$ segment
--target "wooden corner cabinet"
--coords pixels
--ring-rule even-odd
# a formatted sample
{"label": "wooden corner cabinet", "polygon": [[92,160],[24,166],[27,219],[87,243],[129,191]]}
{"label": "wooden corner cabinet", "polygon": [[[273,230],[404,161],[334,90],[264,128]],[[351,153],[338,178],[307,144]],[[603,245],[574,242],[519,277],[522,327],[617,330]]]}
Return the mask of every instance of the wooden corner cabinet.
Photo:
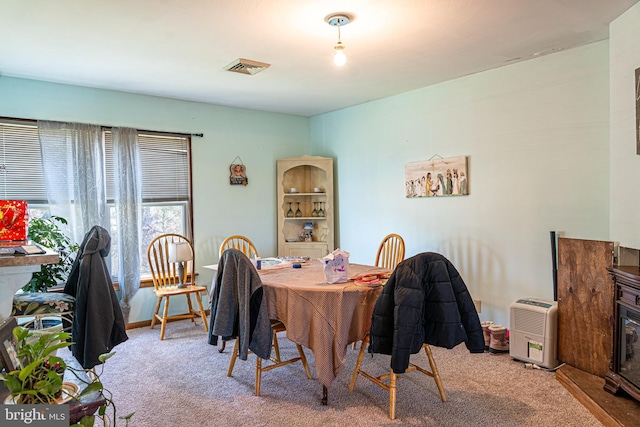
{"label": "wooden corner cabinet", "polygon": [[333,158],[305,155],[277,160],[277,180],[278,256],[308,256],[312,258],[322,258],[334,249],[334,207],[333,184]]}

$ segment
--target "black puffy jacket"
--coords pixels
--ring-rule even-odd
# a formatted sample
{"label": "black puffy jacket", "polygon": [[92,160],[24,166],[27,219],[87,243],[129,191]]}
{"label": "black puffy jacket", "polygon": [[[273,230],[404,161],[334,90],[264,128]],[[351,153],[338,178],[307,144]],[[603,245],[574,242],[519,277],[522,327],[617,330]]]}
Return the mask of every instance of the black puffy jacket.
{"label": "black puffy jacket", "polygon": [[404,373],[408,367],[410,355],[419,352],[424,342],[430,345],[451,349],[463,341],[471,353],[484,353],[484,340],[481,326],[473,301],[461,276],[451,262],[441,254],[427,252],[415,256],[398,264],[382,291],[375,305],[371,327],[369,352],[391,355],[391,367],[395,373]]}

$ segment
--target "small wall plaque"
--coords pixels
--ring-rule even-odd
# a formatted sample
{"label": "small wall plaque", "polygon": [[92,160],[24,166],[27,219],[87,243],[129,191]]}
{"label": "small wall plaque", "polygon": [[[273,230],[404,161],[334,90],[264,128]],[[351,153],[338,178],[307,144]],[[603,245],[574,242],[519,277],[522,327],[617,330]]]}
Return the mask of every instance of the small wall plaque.
{"label": "small wall plaque", "polygon": [[[248,179],[246,173],[246,167],[238,156],[230,166],[230,185],[242,185],[246,186],[248,183]],[[240,163],[235,163],[237,159]]]}

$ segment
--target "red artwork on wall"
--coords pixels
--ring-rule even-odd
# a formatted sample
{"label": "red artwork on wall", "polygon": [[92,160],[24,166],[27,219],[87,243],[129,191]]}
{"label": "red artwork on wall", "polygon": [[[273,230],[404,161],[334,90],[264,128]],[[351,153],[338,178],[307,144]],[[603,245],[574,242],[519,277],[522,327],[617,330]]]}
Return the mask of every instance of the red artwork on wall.
{"label": "red artwork on wall", "polygon": [[18,200],[0,200],[0,241],[10,241],[27,240],[27,222],[28,218],[27,209],[27,202]]}

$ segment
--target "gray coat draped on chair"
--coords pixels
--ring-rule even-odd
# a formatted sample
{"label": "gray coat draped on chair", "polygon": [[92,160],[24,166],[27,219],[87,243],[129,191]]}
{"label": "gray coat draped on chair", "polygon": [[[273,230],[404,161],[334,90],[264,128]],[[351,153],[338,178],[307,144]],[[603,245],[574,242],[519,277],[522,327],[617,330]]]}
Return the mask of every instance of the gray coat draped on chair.
{"label": "gray coat draped on chair", "polygon": [[451,262],[440,254],[428,252],[417,255],[398,264],[382,291],[375,305],[372,320],[369,353],[391,354],[391,367],[395,373],[404,373],[408,366],[410,354],[418,353],[424,343],[449,349],[464,342],[471,353],[484,353],[484,340],[479,318],[472,299],[462,278]]}
{"label": "gray coat draped on chair", "polygon": [[239,358],[247,361],[248,349],[265,360],[270,357],[272,342],[272,330],[267,311],[267,306],[260,277],[247,256],[237,249],[229,249],[223,252],[218,265],[218,269],[211,294],[211,309],[209,335],[209,344],[217,345],[218,336],[225,340],[235,337],[239,340]]}
{"label": "gray coat draped on chair", "polygon": [[72,339],[73,343],[70,348],[74,356],[84,368],[89,369],[101,363],[98,358],[101,354],[110,352],[117,345],[128,339],[122,314],[105,261],[110,249],[110,237],[108,231],[99,226],[94,226],[85,236],[80,246],[69,277],[63,292],[75,297],[76,301],[74,312],[72,328]]}

